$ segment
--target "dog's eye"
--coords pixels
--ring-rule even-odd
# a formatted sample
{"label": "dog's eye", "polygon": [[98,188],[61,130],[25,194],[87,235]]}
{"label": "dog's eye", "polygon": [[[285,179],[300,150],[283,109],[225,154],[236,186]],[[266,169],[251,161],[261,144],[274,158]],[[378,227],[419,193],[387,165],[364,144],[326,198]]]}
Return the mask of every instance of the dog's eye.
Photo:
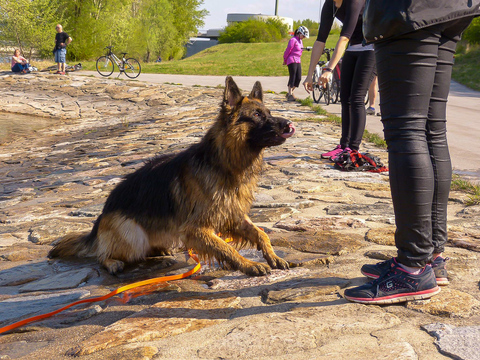
{"label": "dog's eye", "polygon": [[262,114],[258,111],[257,110],[254,114],[255,117],[262,117]]}

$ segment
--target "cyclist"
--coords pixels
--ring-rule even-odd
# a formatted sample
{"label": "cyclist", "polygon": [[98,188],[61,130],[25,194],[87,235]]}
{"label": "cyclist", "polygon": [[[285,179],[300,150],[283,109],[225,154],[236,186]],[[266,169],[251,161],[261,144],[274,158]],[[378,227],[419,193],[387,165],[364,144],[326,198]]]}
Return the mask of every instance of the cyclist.
{"label": "cyclist", "polygon": [[305,26],[301,26],[294,32],[294,36],[290,40],[284,53],[284,60],[283,64],[288,66],[289,74],[287,101],[294,101],[295,99],[293,92],[296,88],[298,88],[301,80],[301,76],[302,72],[301,67],[301,56],[303,52],[303,44],[302,40],[309,37],[309,30]]}
{"label": "cyclist", "polygon": [[343,25],[338,42],[331,58],[320,78],[321,83],[326,84],[332,75],[333,70],[340,60],[348,43],[349,44],[342,61],[341,72],[340,94],[342,110],[342,132],[340,143],[332,150],[322,154],[322,158],[330,158],[334,161],[341,153],[359,149],[366,123],[366,116],[364,100],[373,75],[374,63],[374,56],[373,45],[363,46],[362,15],[366,0],[326,0],[322,8],[320,25],[318,35],[313,47],[307,78],[304,82],[304,87],[308,93],[313,90],[312,85],[312,80],[316,65],[325,47],[325,43],[327,39],[335,18],[341,21]]}

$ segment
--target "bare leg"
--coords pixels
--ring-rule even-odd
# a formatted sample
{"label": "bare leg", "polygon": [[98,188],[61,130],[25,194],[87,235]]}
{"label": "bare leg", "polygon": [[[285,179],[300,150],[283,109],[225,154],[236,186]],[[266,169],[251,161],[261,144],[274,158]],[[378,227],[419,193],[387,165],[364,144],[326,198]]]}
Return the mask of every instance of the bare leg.
{"label": "bare leg", "polygon": [[368,91],[369,103],[369,107],[375,108],[376,99],[378,90],[378,80],[376,75],[375,77],[371,83]]}

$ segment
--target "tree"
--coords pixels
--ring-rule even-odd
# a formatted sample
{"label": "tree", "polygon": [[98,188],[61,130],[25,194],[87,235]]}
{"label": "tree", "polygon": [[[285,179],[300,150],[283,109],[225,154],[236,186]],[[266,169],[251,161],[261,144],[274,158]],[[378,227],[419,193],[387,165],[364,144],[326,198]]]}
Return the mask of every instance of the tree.
{"label": "tree", "polygon": [[0,40],[19,48],[24,52],[32,53],[33,49],[44,57],[49,57],[53,48],[56,24],[60,23],[73,40],[68,48],[67,57],[71,60],[90,59],[98,57],[106,46],[114,46],[117,51],[126,51],[131,56],[149,61],[161,55],[165,59],[182,57],[189,38],[197,33],[197,28],[203,25],[203,18],[207,15],[207,11],[198,9],[204,0],[0,0],[0,23],[2,27],[0,34]]}
{"label": "tree", "polygon": [[309,30],[310,36],[317,36],[319,27],[319,23],[310,19],[303,19],[305,20],[298,21],[294,21],[294,29],[296,29],[300,26],[305,26]]}
{"label": "tree", "polygon": [[474,19],[473,20],[472,22],[463,34],[463,39],[470,43],[471,44],[480,44],[480,18],[478,17]]}
{"label": "tree", "polygon": [[35,49],[40,56],[50,56],[54,46],[55,26],[58,22],[62,20],[62,14],[57,0],[17,0],[13,1],[5,0],[0,0],[0,22],[3,26],[0,37],[3,41],[19,48],[24,55],[30,60]]}
{"label": "tree", "polygon": [[219,37],[219,43],[233,43],[237,42],[246,43],[251,43],[274,42],[279,41],[287,36],[288,26],[279,20],[269,19],[266,21],[254,19],[247,19],[249,20],[239,22],[228,26],[221,33]]}

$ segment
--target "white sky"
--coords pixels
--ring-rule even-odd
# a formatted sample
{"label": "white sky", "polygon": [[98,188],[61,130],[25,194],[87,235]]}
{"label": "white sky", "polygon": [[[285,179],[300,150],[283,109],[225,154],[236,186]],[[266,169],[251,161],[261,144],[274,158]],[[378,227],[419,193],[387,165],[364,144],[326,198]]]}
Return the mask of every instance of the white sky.
{"label": "white sky", "polygon": [[[227,14],[232,13],[251,13],[256,14],[261,13],[267,15],[274,15],[276,0],[204,0],[203,4],[199,8],[208,10],[210,14],[205,19],[205,25],[202,29],[222,28],[226,26],[226,22]],[[318,22],[320,6],[324,2],[321,0],[278,0],[278,16],[289,17],[295,20],[299,20],[310,19]]]}

